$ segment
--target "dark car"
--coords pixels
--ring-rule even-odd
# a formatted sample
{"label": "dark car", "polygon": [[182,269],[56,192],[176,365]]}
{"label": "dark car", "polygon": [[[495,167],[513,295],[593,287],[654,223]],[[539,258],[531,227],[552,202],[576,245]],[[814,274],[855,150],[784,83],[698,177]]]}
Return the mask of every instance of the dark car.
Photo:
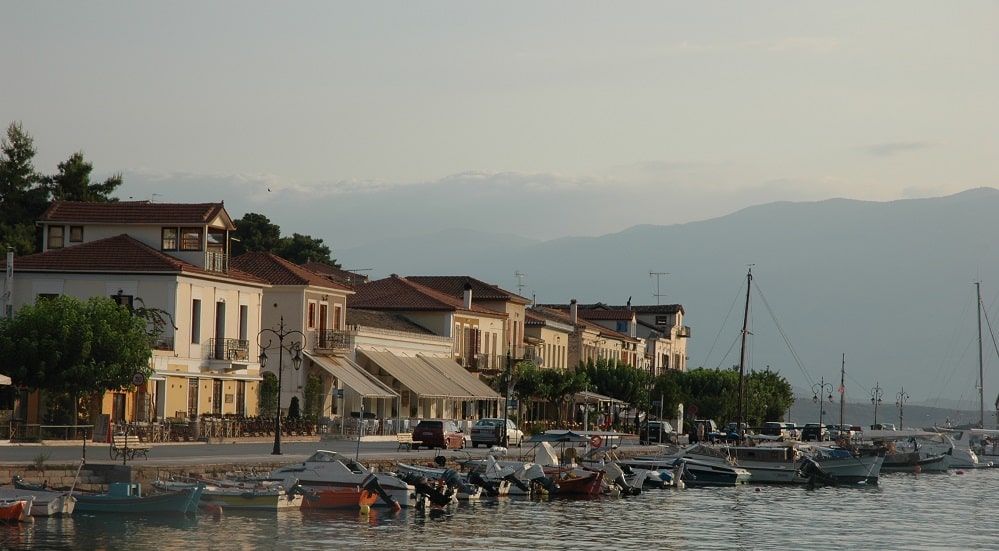
{"label": "dark car", "polygon": [[807,423],[803,428],[801,432],[802,438],[801,436],[802,441],[826,441],[830,439],[830,436],[827,428],[825,424],[813,423]]}
{"label": "dark car", "polygon": [[461,449],[465,447],[465,436],[458,428],[454,421],[437,419],[420,421],[413,431],[413,448],[418,450],[421,446],[428,448]]}
{"label": "dark car", "polygon": [[678,439],[675,431],[669,422],[665,421],[648,421],[641,424],[639,432],[640,444],[655,443],[675,443]]}

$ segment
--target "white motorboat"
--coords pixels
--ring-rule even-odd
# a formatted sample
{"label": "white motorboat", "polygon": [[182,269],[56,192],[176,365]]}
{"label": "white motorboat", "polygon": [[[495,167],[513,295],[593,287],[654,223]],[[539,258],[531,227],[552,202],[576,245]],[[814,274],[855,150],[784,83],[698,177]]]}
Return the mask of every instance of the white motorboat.
{"label": "white motorboat", "polygon": [[[321,497],[326,495],[325,491],[336,496],[335,503],[344,503],[344,499],[353,500],[352,494],[366,491],[376,493],[380,499],[374,503],[392,507],[409,507],[414,505],[414,488],[393,474],[382,472],[374,472],[355,460],[334,451],[318,450],[303,462],[279,468],[270,473],[266,479],[282,481],[286,487],[293,487],[296,483],[312,493]],[[311,494],[307,492],[303,507],[308,506]]]}

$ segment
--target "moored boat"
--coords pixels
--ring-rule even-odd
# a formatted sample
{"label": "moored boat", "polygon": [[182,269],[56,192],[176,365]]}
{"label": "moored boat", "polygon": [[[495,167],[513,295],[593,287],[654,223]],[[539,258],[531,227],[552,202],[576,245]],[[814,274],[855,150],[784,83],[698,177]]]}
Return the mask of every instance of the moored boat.
{"label": "moored boat", "polygon": [[125,514],[197,514],[199,500],[205,486],[200,484],[193,488],[154,494],[143,495],[140,483],[111,483],[108,492],[97,494],[73,494],[77,501],[73,514],[102,513]]}
{"label": "moored boat", "polygon": [[[290,465],[274,470],[269,474],[268,479],[283,482],[287,488],[298,484],[314,496],[326,496],[326,490],[336,491],[328,495],[329,500],[319,503],[348,502],[354,500],[352,506],[357,505],[363,491],[375,493],[380,499],[371,505],[382,505],[394,508],[413,506],[413,487],[391,473],[374,472],[355,460],[334,451],[318,450],[302,463]],[[308,492],[302,503],[303,508],[311,507]]]}
{"label": "moored boat", "polygon": [[0,488],[0,501],[23,499],[29,496],[34,500],[29,512],[33,516],[50,516],[71,515],[74,509],[76,500],[69,492],[63,492],[36,490]]}
{"label": "moored boat", "polygon": [[21,498],[7,499],[0,500],[0,522],[21,522],[31,520],[30,513],[33,500],[32,496],[25,496]]}
{"label": "moored boat", "polygon": [[300,507],[303,501],[303,494],[299,492],[286,490],[282,485],[275,483],[248,483],[237,481],[211,480],[190,481],[158,480],[151,483],[158,489],[169,491],[174,491],[194,488],[200,483],[206,485],[200,497],[201,502],[211,503],[220,506],[225,510],[271,510],[292,509]]}

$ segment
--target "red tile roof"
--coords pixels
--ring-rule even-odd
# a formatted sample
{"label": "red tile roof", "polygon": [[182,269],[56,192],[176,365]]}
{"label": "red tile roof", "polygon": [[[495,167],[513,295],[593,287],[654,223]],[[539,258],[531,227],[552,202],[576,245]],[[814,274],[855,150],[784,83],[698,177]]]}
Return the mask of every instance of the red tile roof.
{"label": "red tile roof", "polygon": [[265,280],[239,270],[231,270],[225,274],[208,271],[158,251],[125,234],[120,235],[68,247],[16,258],[14,259],[14,272],[93,273],[180,273],[217,276],[257,284],[266,284]]}
{"label": "red tile roof", "polygon": [[46,223],[87,224],[125,224],[129,225],[176,224],[205,225],[221,213],[225,213],[228,229],[235,229],[224,208],[224,203],[156,203],[145,201],[130,201],[101,203],[95,202],[80,202],[54,201],[40,217],[39,222]]}
{"label": "red tile roof", "polygon": [[357,273],[341,269],[321,262],[309,261],[301,266],[306,269],[343,284],[350,286],[366,283],[369,279],[367,276]]}
{"label": "red tile roof", "polygon": [[531,303],[531,300],[504,290],[499,287],[468,276],[407,276],[407,279],[425,286],[456,297],[463,297],[466,284],[471,288],[473,302],[477,300],[490,301],[500,301],[513,302],[526,305]]}
{"label": "red tile roof", "polygon": [[462,299],[432,289],[394,274],[387,278],[377,280],[355,287],[356,294],[347,298],[347,308],[361,308],[375,310],[411,311],[415,310],[432,311],[466,311],[497,316],[506,315],[472,304],[471,310],[465,310]]}
{"label": "red tile roof", "polygon": [[230,267],[234,267],[261,278],[274,285],[306,285],[344,291],[351,291],[350,287],[334,282],[316,273],[269,252],[248,252],[230,259]]}

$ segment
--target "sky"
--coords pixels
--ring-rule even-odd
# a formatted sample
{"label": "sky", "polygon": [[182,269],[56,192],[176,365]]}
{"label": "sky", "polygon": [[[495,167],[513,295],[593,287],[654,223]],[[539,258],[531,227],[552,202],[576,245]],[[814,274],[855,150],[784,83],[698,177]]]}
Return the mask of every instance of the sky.
{"label": "sky", "polygon": [[993,1],[766,2],[412,1],[334,2],[182,1],[2,1],[0,5],[0,123],[20,122],[36,142],[36,168],[46,174],[78,150],[94,165],[94,179],[122,173],[118,197],[165,202],[223,201],[236,219],[248,212],[263,213],[283,230],[321,238],[334,249],[371,245],[399,234],[467,228],[539,239],[610,234],[637,224],[675,224],[722,216],[747,206],[779,201],[810,201],[836,197],[878,201],[946,195],[997,183],[999,4]]}

